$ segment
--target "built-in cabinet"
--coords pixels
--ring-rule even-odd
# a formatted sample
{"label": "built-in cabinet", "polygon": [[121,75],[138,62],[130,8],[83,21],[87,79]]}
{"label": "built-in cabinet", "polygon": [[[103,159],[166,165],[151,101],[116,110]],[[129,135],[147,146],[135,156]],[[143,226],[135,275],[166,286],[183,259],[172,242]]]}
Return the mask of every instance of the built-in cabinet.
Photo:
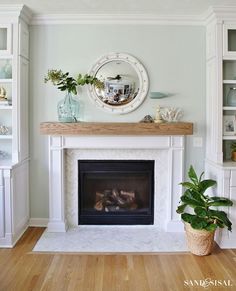
{"label": "built-in cabinet", "polygon": [[28,225],[29,215],[29,202],[28,169],[29,165],[28,114],[28,85],[29,63],[29,33],[26,15],[29,13],[25,7],[15,6],[0,6],[0,104],[0,247],[12,247],[17,241]]}
{"label": "built-in cabinet", "polygon": [[[232,234],[225,230],[218,233],[218,242],[222,248],[235,247],[236,243],[236,162],[231,160],[231,144],[236,141],[236,75],[236,21],[232,23],[232,11],[227,11],[231,14],[226,13],[227,8],[222,12],[218,9],[210,15],[206,30],[206,77],[207,113],[206,120],[207,118],[206,128],[207,132],[206,141],[206,171],[208,176],[217,180],[217,188],[215,191],[217,195],[227,197],[235,201],[235,205],[227,210],[230,218],[233,224],[233,229]],[[236,13],[234,16],[236,20]],[[235,93],[235,99],[233,96]]]}

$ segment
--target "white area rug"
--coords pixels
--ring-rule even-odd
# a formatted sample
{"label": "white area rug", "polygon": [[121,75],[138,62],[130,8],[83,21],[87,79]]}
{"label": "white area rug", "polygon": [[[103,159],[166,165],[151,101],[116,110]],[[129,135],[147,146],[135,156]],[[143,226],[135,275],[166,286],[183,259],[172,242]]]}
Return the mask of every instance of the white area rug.
{"label": "white area rug", "polygon": [[133,253],[144,252],[183,252],[187,250],[184,233],[167,233],[159,230],[151,226],[81,226],[70,229],[65,233],[50,233],[45,231],[35,246],[33,251],[42,252],[68,252],[91,253],[122,253],[129,252]]}

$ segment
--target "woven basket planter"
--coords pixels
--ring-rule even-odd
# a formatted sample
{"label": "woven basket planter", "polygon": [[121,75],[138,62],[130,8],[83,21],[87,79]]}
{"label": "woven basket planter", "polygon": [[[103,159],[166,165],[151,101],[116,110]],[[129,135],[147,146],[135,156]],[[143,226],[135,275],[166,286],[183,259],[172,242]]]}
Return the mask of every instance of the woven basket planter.
{"label": "woven basket planter", "polygon": [[209,255],[212,251],[214,244],[214,237],[215,231],[212,232],[204,230],[199,230],[193,229],[189,223],[185,223],[185,227],[187,242],[188,247],[191,253],[192,253],[196,255],[201,256]]}

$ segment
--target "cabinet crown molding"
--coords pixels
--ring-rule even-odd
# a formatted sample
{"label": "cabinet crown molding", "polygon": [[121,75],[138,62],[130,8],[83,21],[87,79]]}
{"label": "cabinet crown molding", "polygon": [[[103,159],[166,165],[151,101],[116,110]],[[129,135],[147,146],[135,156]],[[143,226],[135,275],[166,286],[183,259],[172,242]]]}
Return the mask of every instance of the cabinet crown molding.
{"label": "cabinet crown molding", "polygon": [[205,19],[205,25],[209,24],[212,21],[214,21],[222,23],[227,19],[229,21],[235,21],[236,15],[236,6],[211,6],[206,12],[202,14],[203,19]]}
{"label": "cabinet crown molding", "polygon": [[32,13],[30,9],[26,6],[22,4],[0,4],[0,22],[3,23],[9,22],[10,23],[14,22],[18,22],[19,18],[20,18],[28,24],[30,23],[32,17]]}

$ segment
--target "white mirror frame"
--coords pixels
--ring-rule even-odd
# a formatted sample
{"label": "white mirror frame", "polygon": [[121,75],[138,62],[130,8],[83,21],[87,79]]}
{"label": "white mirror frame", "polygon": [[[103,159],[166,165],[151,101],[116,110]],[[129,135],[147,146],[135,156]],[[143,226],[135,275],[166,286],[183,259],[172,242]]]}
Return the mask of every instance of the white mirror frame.
{"label": "white mirror frame", "polygon": [[123,61],[131,65],[136,72],[137,73],[140,85],[139,87],[139,91],[136,97],[129,103],[124,105],[116,106],[104,103],[97,95],[94,86],[90,85],[88,87],[88,91],[89,95],[94,103],[99,107],[107,112],[114,114],[125,114],[130,112],[134,110],[141,105],[147,95],[149,87],[149,83],[148,76],[147,72],[143,65],[134,57],[128,54],[124,53],[110,53],[105,55],[98,59],[91,69],[88,74],[95,77],[99,69],[107,63],[114,61]]}

